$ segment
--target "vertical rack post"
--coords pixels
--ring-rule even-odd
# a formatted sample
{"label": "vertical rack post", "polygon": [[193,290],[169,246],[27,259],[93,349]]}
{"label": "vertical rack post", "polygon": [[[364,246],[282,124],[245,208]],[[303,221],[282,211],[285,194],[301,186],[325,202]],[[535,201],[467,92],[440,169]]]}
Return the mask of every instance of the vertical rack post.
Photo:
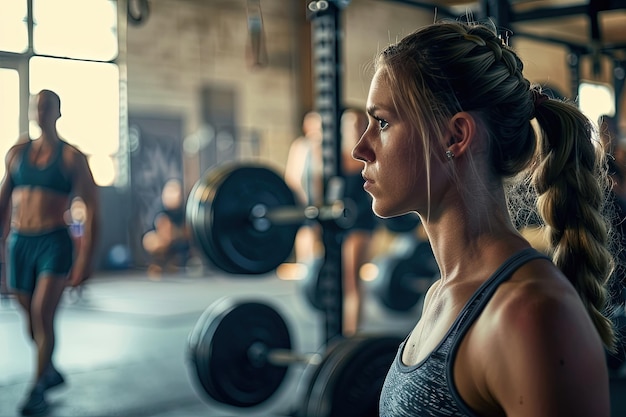
{"label": "vertical rack post", "polygon": [[[330,184],[335,178],[342,177],[341,162],[340,127],[340,114],[342,110],[342,38],[341,11],[349,1],[329,0],[310,1],[307,6],[311,24],[312,58],[315,98],[315,110],[320,114],[322,121],[323,138],[322,143],[324,198],[326,204],[333,204]],[[343,232],[334,221],[321,222],[324,247],[324,260],[319,273],[319,288],[323,289],[324,323],[326,342],[342,335],[343,328],[342,248]]]}

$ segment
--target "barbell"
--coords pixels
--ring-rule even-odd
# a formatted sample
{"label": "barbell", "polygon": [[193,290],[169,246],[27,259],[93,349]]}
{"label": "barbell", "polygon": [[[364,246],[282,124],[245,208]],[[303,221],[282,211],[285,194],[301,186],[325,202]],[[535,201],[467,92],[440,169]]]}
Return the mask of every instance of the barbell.
{"label": "barbell", "polygon": [[291,255],[297,231],[307,219],[323,222],[333,222],[342,229],[349,229],[354,221],[354,204],[349,200],[337,200],[331,204],[320,207],[302,207],[296,204],[294,194],[281,177],[271,168],[261,165],[250,165],[242,166],[235,163],[229,163],[209,171],[194,186],[190,192],[186,207],[186,215],[193,237],[210,261],[219,268],[232,274],[263,274],[275,269]]}
{"label": "barbell", "polygon": [[[350,229],[357,211],[351,199],[338,199],[328,205],[320,207],[296,205],[293,192],[274,170],[258,164],[242,166],[235,163],[229,163],[208,172],[195,184],[190,193],[186,207],[188,220],[195,240],[209,260],[220,269],[232,274],[264,274],[276,268],[288,258],[291,253],[297,231],[306,220],[336,223],[341,229]],[[424,294],[425,288],[438,271],[428,243],[413,250],[399,245],[389,254],[374,261],[380,272],[374,286],[374,293],[383,305],[395,311],[407,311],[414,307]],[[302,283],[305,299],[316,309],[324,311],[325,307],[324,298],[327,290],[320,279],[321,259],[310,265]],[[400,235],[396,241],[414,240],[414,230],[420,222],[415,213],[383,220],[383,226]],[[342,196],[342,190],[335,190],[332,194]]]}
{"label": "barbell", "polygon": [[335,340],[324,349],[311,353],[298,353],[293,348],[288,326],[276,308],[263,301],[237,301],[230,298],[223,298],[210,305],[200,317],[189,336],[187,354],[193,378],[208,398],[221,404],[242,408],[254,407],[270,399],[279,389],[287,374],[289,366],[296,364],[305,365],[296,389],[295,416],[324,417],[354,415],[365,416],[378,415],[378,400],[385,376],[403,338],[394,335],[362,336]]}

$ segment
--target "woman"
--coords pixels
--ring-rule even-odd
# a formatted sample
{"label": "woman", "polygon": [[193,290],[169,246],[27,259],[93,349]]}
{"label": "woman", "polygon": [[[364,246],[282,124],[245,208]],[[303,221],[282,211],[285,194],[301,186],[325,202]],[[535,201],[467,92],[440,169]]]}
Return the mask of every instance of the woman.
{"label": "woman", "polygon": [[[401,346],[387,376],[380,399],[380,416],[610,416],[609,382],[603,347],[613,349],[614,335],[611,321],[603,315],[606,297],[605,285],[613,264],[608,247],[607,223],[601,213],[608,185],[600,147],[594,145],[592,125],[575,106],[546,97],[522,75],[523,63],[488,25],[444,22],[427,26],[382,51],[377,60],[367,102],[369,127],[353,150],[353,157],[363,162],[364,188],[373,196],[372,210],[383,219],[413,211],[419,213],[442,275],[428,291],[420,320]],[[522,188],[536,191],[538,208],[552,246],[552,261],[531,247],[518,231],[517,222],[510,217],[505,181],[523,173],[530,183],[516,177]],[[541,131],[536,135],[530,122],[535,118]],[[512,212],[527,213],[517,206]]]}
{"label": "woman", "polygon": [[[28,332],[36,351],[33,382],[24,401],[20,406],[20,414],[26,416],[44,414],[48,408],[45,396],[49,389],[63,385],[66,380],[53,364],[53,355],[56,344],[55,321],[58,306],[66,286],[78,287],[91,275],[99,227],[98,191],[88,164],[86,155],[60,137],[57,131],[57,122],[61,115],[61,104],[59,96],[51,90],[42,90],[36,95],[37,121],[42,133],[34,140],[20,141],[9,150],[5,158],[6,166],[5,176],[0,184],[0,222],[5,228],[10,225],[11,229],[6,240],[6,252],[9,283],[24,314]],[[75,249],[65,218],[72,197],[80,197],[85,205],[85,220],[81,243]]]}

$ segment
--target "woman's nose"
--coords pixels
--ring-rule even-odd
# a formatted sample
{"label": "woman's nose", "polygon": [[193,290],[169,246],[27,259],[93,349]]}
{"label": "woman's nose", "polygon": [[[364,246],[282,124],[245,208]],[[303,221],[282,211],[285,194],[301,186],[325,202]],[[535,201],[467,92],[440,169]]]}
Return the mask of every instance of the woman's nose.
{"label": "woman's nose", "polygon": [[352,150],[352,157],[357,160],[364,162],[372,159],[367,156],[368,152],[366,144],[367,144],[366,139],[366,133],[364,133],[358,141]]}

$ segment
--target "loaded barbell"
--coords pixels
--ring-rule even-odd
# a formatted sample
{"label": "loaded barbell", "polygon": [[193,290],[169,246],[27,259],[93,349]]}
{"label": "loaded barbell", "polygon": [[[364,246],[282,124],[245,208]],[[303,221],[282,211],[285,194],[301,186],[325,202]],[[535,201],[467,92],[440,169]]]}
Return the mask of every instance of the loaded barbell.
{"label": "loaded barbell", "polygon": [[194,379],[201,387],[208,398],[221,404],[242,408],[254,407],[270,399],[279,389],[287,375],[288,367],[294,364],[305,365],[295,392],[295,415],[305,417],[324,417],[354,415],[365,416],[378,415],[378,399],[384,378],[402,339],[394,335],[362,336],[335,340],[325,349],[312,353],[297,353],[293,348],[288,325],[277,310],[269,304],[259,301],[236,301],[227,297],[211,304],[201,316],[189,336],[187,357],[193,371]]}
{"label": "loaded barbell", "polygon": [[[354,221],[355,211],[354,203],[348,199],[337,199],[331,204],[320,207],[303,207],[296,205],[293,192],[275,171],[262,165],[241,165],[230,163],[208,172],[195,185],[190,193],[187,205],[187,216],[194,238],[210,261],[219,268],[231,274],[264,274],[274,269],[286,260],[291,253],[298,228],[307,220],[316,220],[322,222],[333,222],[342,229],[349,229]],[[396,311],[408,311],[416,305],[438,271],[428,243],[417,245],[414,241],[414,230],[420,222],[416,214],[409,214],[396,218],[384,220],[383,225],[399,235],[391,253],[373,261],[379,269],[373,292],[384,306]],[[322,259],[310,264],[302,286],[305,298],[314,308],[324,312],[326,304],[324,299],[331,289],[325,288],[324,281],[320,279]],[[341,189],[333,193],[341,197]]]}
{"label": "loaded barbell", "polygon": [[241,166],[235,163],[229,163],[210,171],[194,185],[189,195],[186,214],[194,239],[211,262],[219,268],[232,274],[263,274],[275,269],[288,258],[292,251],[297,231],[306,219],[335,223],[339,228],[349,229],[354,221],[354,204],[349,200],[336,200],[332,204],[320,207],[301,207],[296,204],[294,194],[281,177],[273,169],[260,165]]}

